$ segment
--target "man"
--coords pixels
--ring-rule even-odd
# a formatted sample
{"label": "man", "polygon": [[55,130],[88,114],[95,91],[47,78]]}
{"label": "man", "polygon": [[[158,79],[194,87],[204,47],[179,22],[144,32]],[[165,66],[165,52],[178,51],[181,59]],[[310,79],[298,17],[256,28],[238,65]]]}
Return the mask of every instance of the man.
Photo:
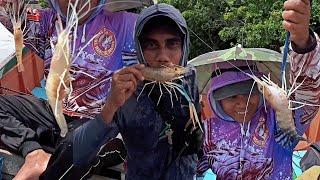
{"label": "man", "polygon": [[[123,138],[127,151],[127,166],[126,179],[193,179],[197,160],[197,153],[202,140],[202,134],[200,130],[191,131],[192,123],[185,131],[185,126],[190,118],[188,102],[184,96],[177,91],[177,99],[173,95],[173,108],[171,102],[171,95],[161,86],[163,93],[158,106],[157,103],[161,93],[160,87],[150,85],[142,92],[142,88],[146,82],[142,72],[146,65],[155,68],[164,67],[171,67],[175,65],[186,66],[189,46],[189,37],[186,22],[178,10],[168,4],[157,4],[144,10],[138,18],[136,26],[136,37],[138,59],[142,64],[129,67],[121,70],[113,75],[111,90],[101,114],[94,120],[87,123],[75,130],[73,136],[69,137],[69,141],[64,142],[60,145],[59,149],[51,159],[48,168],[42,177],[49,179],[53,174],[55,178],[78,179],[85,175],[92,165],[96,165],[94,161],[101,146],[120,132]],[[173,81],[181,84],[189,95],[196,107],[199,115],[199,98],[195,81],[195,71],[189,71],[181,80]],[[140,100],[136,99],[141,92]],[[100,152],[99,156],[104,156]],[[82,175],[78,174],[82,170]]]}
{"label": "man", "polygon": [[[290,55],[290,82],[295,90],[289,99],[304,103],[313,104],[301,107],[293,111],[281,111],[288,107],[283,106],[281,110],[273,106],[275,103],[284,104],[283,99],[273,99],[273,104],[267,97],[265,102],[264,97],[254,85],[254,81],[248,76],[233,66],[228,63],[217,64],[221,73],[219,75],[212,77],[212,83],[208,97],[212,109],[215,115],[204,121],[205,131],[205,139],[203,144],[204,154],[199,162],[197,171],[200,175],[210,168],[216,174],[218,179],[292,179],[292,157],[294,149],[298,141],[289,130],[285,131],[281,129],[279,121],[286,124],[291,123],[293,127],[300,136],[304,133],[319,110],[320,98],[320,86],[319,88],[320,78],[319,66],[320,62],[320,42],[318,37],[309,29],[310,11],[310,2],[306,0],[289,0],[284,3],[283,23],[284,28],[290,32],[292,45],[293,50]],[[232,64],[245,71],[256,76],[261,76],[257,69],[248,67],[249,62],[243,61],[232,62]],[[292,118],[287,116],[292,114]]]}
{"label": "man", "polygon": [[[90,5],[91,9],[84,7],[89,13],[83,16],[79,21],[79,25],[77,31],[78,37],[75,44],[77,48],[72,60],[71,73],[74,80],[72,82],[73,90],[68,98],[64,100],[64,113],[69,125],[69,130],[73,129],[89,119],[94,117],[101,112],[102,107],[108,94],[111,84],[107,79],[111,76],[112,72],[122,68],[124,66],[134,63],[135,57],[133,34],[134,26],[136,19],[136,15],[131,13],[123,12],[114,13],[103,11],[105,0],[91,0]],[[25,179],[37,177],[44,171],[53,150],[43,151],[44,145],[53,149],[60,139],[59,134],[60,130],[56,122],[51,109],[47,101],[38,99],[32,96],[3,96],[0,96],[0,128],[1,142],[10,150],[25,157],[25,162],[21,169],[17,174],[16,179]],[[34,38],[25,43],[32,49],[34,47],[40,57],[45,60],[45,72],[47,75],[50,65],[52,54],[51,43],[56,44],[57,38],[55,24],[58,16],[61,16],[62,20],[66,21],[69,0],[52,0],[47,2],[52,9],[39,10],[39,18],[29,17],[27,23],[27,27],[31,29],[26,38]],[[77,8],[82,7],[86,1],[80,1]],[[1,0],[1,5],[5,4],[5,1]],[[83,52],[79,50],[83,48]]]}

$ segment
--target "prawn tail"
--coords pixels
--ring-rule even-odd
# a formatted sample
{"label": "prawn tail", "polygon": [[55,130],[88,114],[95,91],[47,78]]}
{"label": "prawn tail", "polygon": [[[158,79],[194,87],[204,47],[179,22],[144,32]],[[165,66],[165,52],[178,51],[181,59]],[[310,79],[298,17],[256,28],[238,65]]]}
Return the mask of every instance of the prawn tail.
{"label": "prawn tail", "polygon": [[49,104],[52,110],[53,114],[58,126],[59,126],[60,130],[60,135],[61,137],[65,137],[68,131],[67,123],[66,122],[63,112],[63,102],[62,100],[58,100],[58,98],[56,98],[49,93],[49,95],[47,90],[48,100]]}
{"label": "prawn tail", "polygon": [[66,122],[65,118],[63,114],[63,104],[61,100],[59,102],[57,99],[57,103],[55,103],[56,105],[54,113],[57,123],[61,131],[60,130],[60,135],[61,137],[65,137],[68,131],[67,123]]}
{"label": "prawn tail", "polygon": [[23,62],[22,49],[21,51],[17,51],[16,53],[17,63],[18,72],[23,72],[25,70],[22,60]]}
{"label": "prawn tail", "polygon": [[279,108],[276,112],[277,127],[276,128],[275,138],[276,142],[284,147],[292,147],[294,142],[298,142],[299,141],[301,136],[296,132],[296,128],[294,123],[293,120],[292,113],[290,110],[286,109],[279,110]]}
{"label": "prawn tail", "polygon": [[25,69],[23,64],[21,63],[22,64],[18,64],[18,72],[23,72]]}
{"label": "prawn tail", "polygon": [[18,71],[19,72],[20,72],[24,71],[24,67],[22,62],[23,58],[23,38],[22,31],[20,30],[15,30],[14,33],[15,48],[17,61]]}
{"label": "prawn tail", "polygon": [[280,145],[284,147],[291,147],[293,146],[293,142],[296,141],[300,141],[294,137],[296,136],[292,136],[290,132],[285,132],[281,129],[277,129],[277,132],[275,134],[275,141]]}

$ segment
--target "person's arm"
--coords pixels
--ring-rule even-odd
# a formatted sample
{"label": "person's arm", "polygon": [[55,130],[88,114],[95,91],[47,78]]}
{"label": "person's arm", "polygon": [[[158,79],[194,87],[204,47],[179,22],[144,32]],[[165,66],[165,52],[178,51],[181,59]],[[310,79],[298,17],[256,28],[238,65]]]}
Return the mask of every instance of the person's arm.
{"label": "person's arm", "polygon": [[[99,151],[101,146],[111,139],[117,136],[119,132],[116,122],[118,118],[113,112],[109,112],[110,118],[110,122],[106,123],[104,118],[103,113],[98,115],[95,119],[89,121],[79,128],[75,130],[73,138],[73,163],[78,166],[90,164],[97,155]],[[112,117],[110,116],[115,115]]]}
{"label": "person's arm", "polygon": [[285,10],[283,14],[284,22],[283,21],[284,28],[291,33],[291,38],[293,51],[290,54],[290,82],[295,90],[292,97],[296,101],[295,105],[300,106],[304,106],[294,112],[296,127],[299,134],[304,133],[308,126],[319,110],[320,98],[320,41],[317,35],[312,32],[309,28],[310,14],[310,0],[300,0],[297,2],[293,0],[287,0],[284,5]]}
{"label": "person's arm", "polygon": [[116,122],[121,120],[123,118],[120,108],[136,90],[138,80],[139,81],[144,79],[140,71],[144,66],[142,65],[135,65],[130,67],[122,69],[119,71],[114,73],[112,77],[112,85],[106,102],[101,113],[94,119],[77,128],[74,132],[70,133],[65,140],[60,143],[57,149],[51,158],[48,167],[45,172],[41,175],[40,179],[62,179],[60,178],[69,179],[82,179],[93,166],[99,151],[103,144],[118,134],[119,130]]}
{"label": "person's arm", "polygon": [[290,61],[291,68],[290,72],[291,76],[290,81],[292,85],[296,81],[294,88],[301,84],[301,85],[294,93],[294,99],[296,106],[302,106],[300,110],[298,109],[295,114],[296,127],[300,133],[304,133],[311,122],[315,117],[319,111],[320,99],[320,45],[320,40],[318,36],[314,34],[309,38],[312,38],[313,43],[310,45],[315,44],[315,48],[311,51],[304,54],[297,53],[298,49],[293,49],[293,52],[291,54],[291,63]]}
{"label": "person's arm", "polygon": [[76,130],[75,131],[73,139],[73,144],[74,164],[81,165],[90,163],[97,154],[101,146],[107,141],[118,134],[118,129],[116,124],[116,120],[121,120],[121,115],[120,108],[126,101],[136,90],[137,85],[137,81],[144,79],[140,71],[140,69],[144,67],[143,65],[135,65],[130,67],[122,69],[114,74],[112,78],[112,84],[110,92],[105,105],[103,108],[102,113],[98,115],[96,119],[89,122],[84,125]]}

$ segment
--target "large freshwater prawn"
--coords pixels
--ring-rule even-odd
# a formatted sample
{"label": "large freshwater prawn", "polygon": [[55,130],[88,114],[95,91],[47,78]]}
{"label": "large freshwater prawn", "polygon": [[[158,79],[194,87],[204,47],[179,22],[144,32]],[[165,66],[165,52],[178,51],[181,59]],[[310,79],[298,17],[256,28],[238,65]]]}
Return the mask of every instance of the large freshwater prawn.
{"label": "large freshwater prawn", "polygon": [[175,80],[181,80],[181,79],[190,69],[191,68],[174,65],[170,67],[163,66],[159,68],[147,67],[145,67],[142,71],[142,73],[146,80],[151,81],[146,83],[145,83],[140,93],[137,98],[138,101],[140,99],[139,98],[146,86],[151,85],[153,86],[148,94],[149,97],[156,85],[158,85],[160,92],[159,98],[157,102],[157,106],[159,103],[163,94],[162,87],[169,93],[171,101],[171,105],[173,108],[173,92],[175,96],[178,99],[176,90],[180,93],[185,97],[189,104],[189,115],[190,119],[187,123],[185,129],[192,122],[195,130],[197,123],[201,130],[202,130],[201,126],[194,103],[193,103],[191,98],[186,91],[183,86],[183,85],[173,82]]}
{"label": "large freshwater prawn", "polygon": [[[267,101],[275,111],[277,124],[282,132],[276,134],[276,139],[283,140],[279,143],[285,146],[291,146],[294,140],[301,141],[305,141],[311,143],[307,139],[298,134],[294,121],[292,110],[298,109],[305,105],[318,106],[320,107],[320,105],[314,104],[306,104],[300,103],[296,101],[290,100],[290,96],[301,86],[304,81],[304,79],[300,84],[295,87],[296,81],[299,75],[295,79],[294,83],[289,91],[286,90],[286,84],[284,83],[281,88],[275,83],[271,81],[270,76],[268,78],[264,75],[261,79],[249,73],[244,73],[253,79],[258,85],[259,90]],[[320,148],[315,144],[311,144],[310,146],[319,152],[320,152]],[[293,103],[304,104],[297,107],[293,107]],[[283,74],[283,82],[285,82],[285,78]],[[301,73],[302,69],[301,67],[299,74]]]}
{"label": "large freshwater prawn", "polygon": [[[24,67],[22,63],[22,58],[23,54],[22,53],[24,41],[28,40],[24,38],[25,36],[28,32],[26,22],[27,7],[30,1],[31,0],[18,0],[20,1],[7,2],[5,9],[7,14],[11,21],[13,27],[13,31],[15,46],[15,50],[16,54],[18,71],[20,72],[24,71]],[[24,23],[24,27],[22,26]]]}
{"label": "large freshwater prawn", "polygon": [[[78,25],[78,21],[88,13],[90,9],[90,1],[86,2],[79,11],[80,13],[87,6],[89,10],[84,13],[84,15],[78,16],[76,8],[78,6],[79,0],[73,4],[69,3],[68,10],[68,15],[66,21],[66,27],[64,28],[61,18],[59,16],[56,25],[57,36],[58,38],[56,45],[52,45],[54,50],[46,83],[46,87],[45,87],[49,103],[53,111],[56,120],[58,125],[61,130],[60,136],[64,137],[68,131],[67,124],[63,112],[63,100],[72,89],[72,85],[71,84],[72,78],[70,74],[71,66],[72,62],[71,58],[75,51],[75,47],[74,43],[77,37],[76,34],[76,30]],[[71,37],[73,37],[71,41]]]}

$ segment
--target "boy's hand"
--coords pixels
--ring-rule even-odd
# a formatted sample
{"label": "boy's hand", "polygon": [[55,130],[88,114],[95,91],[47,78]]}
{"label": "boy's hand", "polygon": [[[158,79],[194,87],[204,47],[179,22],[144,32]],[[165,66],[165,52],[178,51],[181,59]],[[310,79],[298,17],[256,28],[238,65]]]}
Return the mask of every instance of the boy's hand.
{"label": "boy's hand", "polygon": [[287,0],[284,4],[284,9],[285,9],[282,15],[284,20],[283,23],[283,27],[291,33],[291,41],[294,42],[297,47],[301,49],[305,48],[307,46],[309,39],[309,26],[311,14],[310,0]]}

